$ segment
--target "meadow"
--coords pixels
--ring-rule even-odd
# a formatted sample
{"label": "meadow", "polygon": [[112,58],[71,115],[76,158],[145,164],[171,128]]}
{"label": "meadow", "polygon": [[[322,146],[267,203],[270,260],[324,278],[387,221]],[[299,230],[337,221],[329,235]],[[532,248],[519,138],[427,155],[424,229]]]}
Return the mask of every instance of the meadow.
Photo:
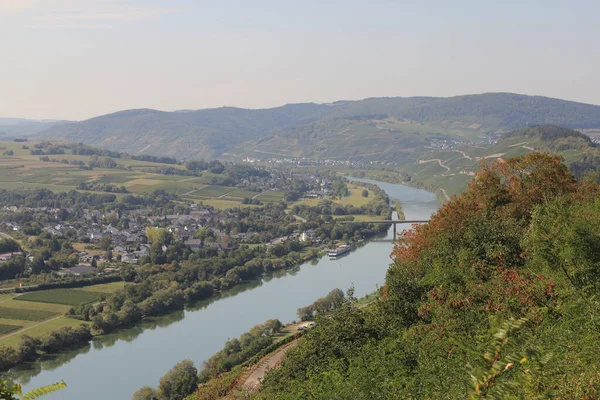
{"label": "meadow", "polygon": [[70,305],[72,306],[89,303],[99,300],[103,294],[89,291],[87,290],[61,289],[53,289],[47,290],[29,292],[14,299],[20,301],[38,302],[56,304]]}
{"label": "meadow", "polygon": [[13,325],[1,324],[0,325],[0,335],[5,335],[12,332],[16,331],[22,328],[22,326]]}
{"label": "meadow", "polygon": [[0,307],[0,317],[6,319],[11,319],[33,321],[42,321],[53,317],[59,314],[51,311],[43,310],[26,309],[18,308]]}

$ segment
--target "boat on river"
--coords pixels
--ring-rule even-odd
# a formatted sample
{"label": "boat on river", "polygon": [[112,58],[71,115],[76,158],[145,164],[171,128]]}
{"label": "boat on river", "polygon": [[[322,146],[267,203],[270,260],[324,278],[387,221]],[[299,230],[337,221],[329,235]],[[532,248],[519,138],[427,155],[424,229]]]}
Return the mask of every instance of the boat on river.
{"label": "boat on river", "polygon": [[347,245],[343,245],[338,247],[334,250],[330,250],[328,254],[330,260],[331,259],[335,259],[351,251],[351,246]]}

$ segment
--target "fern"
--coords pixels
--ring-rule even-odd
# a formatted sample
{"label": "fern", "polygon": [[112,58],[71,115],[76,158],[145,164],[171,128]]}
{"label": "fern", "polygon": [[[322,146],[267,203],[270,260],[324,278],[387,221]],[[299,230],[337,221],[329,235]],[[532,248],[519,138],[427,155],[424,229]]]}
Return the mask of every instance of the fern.
{"label": "fern", "polygon": [[63,381],[52,384],[35,389],[23,395],[23,400],[31,400],[36,399],[47,394],[63,389],[67,386],[63,379]]}
{"label": "fern", "polygon": [[37,399],[41,397],[50,393],[55,392],[64,388],[67,386],[63,379],[63,381],[52,384],[35,389],[23,395],[22,392],[22,386],[18,384],[14,384],[9,386],[7,381],[0,381],[0,398],[4,399],[13,400],[17,400],[18,398],[14,396],[19,396],[23,400],[30,400]]}

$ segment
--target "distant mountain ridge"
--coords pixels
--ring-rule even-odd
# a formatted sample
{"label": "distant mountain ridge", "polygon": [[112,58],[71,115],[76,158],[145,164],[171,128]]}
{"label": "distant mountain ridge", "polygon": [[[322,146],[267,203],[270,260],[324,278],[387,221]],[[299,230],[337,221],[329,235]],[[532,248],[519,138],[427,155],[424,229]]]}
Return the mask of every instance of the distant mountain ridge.
{"label": "distant mountain ridge", "polygon": [[20,118],[6,118],[0,117],[0,138],[5,139],[12,137],[18,137],[35,134],[48,129],[53,126],[65,122],[63,121],[47,119],[36,120]]}
{"label": "distant mountain ridge", "polygon": [[378,161],[394,159],[424,147],[433,139],[452,138],[466,140],[478,140],[500,132],[504,132],[530,125],[553,124],[580,129],[600,129],[600,106],[586,104],[538,96],[530,96],[507,93],[488,93],[445,98],[427,97],[414,97],[372,98],[355,101],[339,101],[328,104],[303,103],[286,105],[274,108],[253,110],[230,107],[169,112],[147,109],[127,110],[97,117],[84,121],[57,125],[36,134],[35,138],[75,141],[124,152],[174,156],[184,158],[251,157],[337,157]]}

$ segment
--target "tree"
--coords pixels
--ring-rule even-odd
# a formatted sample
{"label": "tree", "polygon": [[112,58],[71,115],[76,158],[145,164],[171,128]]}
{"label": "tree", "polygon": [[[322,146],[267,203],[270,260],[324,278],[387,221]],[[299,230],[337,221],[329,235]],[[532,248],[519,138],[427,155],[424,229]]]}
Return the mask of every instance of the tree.
{"label": "tree", "polygon": [[365,198],[369,197],[369,194],[368,189],[367,191],[366,189],[362,191],[362,197],[366,197]]}
{"label": "tree", "polygon": [[113,257],[113,253],[112,250],[108,249],[105,254],[105,256],[106,260],[111,261],[112,261]]}
{"label": "tree", "polygon": [[160,245],[158,246],[166,245],[170,244],[172,239],[172,234],[164,228],[151,227],[146,231],[146,235],[150,243]]}
{"label": "tree", "polygon": [[112,242],[112,238],[109,236],[104,236],[106,237],[102,237],[98,243],[98,247],[105,251],[110,249]]}
{"label": "tree", "polygon": [[191,394],[196,390],[198,382],[198,371],[191,360],[185,360],[177,364],[160,379],[159,387],[158,390],[159,398],[167,400],[180,400]]}
{"label": "tree", "polygon": [[151,387],[145,386],[135,392],[132,398],[134,400],[156,400],[157,398],[157,394],[156,390]]}

